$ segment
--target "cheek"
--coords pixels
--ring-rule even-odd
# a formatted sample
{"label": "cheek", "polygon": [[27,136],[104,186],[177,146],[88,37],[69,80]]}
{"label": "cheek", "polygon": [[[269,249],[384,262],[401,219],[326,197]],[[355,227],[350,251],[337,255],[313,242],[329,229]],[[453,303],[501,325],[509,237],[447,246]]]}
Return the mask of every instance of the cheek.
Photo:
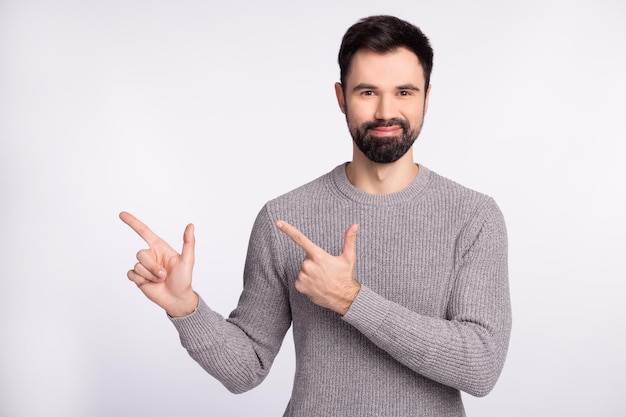
{"label": "cheek", "polygon": [[358,129],[359,125],[359,123],[354,120],[350,115],[349,113],[346,113],[346,120],[347,126],[350,132],[353,133]]}
{"label": "cheek", "polygon": [[354,125],[356,126],[369,121],[373,120],[373,116],[364,105],[356,105],[352,103],[346,103],[345,112],[347,121],[349,125]]}
{"label": "cheek", "polygon": [[405,112],[404,115],[405,119],[408,120],[411,125],[418,125],[422,123],[424,115],[424,107],[420,107],[418,108],[414,108],[409,111]]}

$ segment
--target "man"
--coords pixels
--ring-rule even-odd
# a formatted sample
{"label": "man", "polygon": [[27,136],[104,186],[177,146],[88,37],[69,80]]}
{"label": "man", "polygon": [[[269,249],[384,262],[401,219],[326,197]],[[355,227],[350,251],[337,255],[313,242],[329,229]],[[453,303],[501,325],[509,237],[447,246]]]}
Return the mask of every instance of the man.
{"label": "man", "polygon": [[460,389],[478,397],[489,393],[501,372],[507,349],[511,323],[507,270],[507,244],[504,220],[493,199],[459,185],[414,162],[411,145],[419,135],[428,103],[433,54],[428,39],[413,25],[391,16],[373,16],[357,22],[345,33],[339,53],[341,80],[335,87],[338,104],[345,116],[354,144],[353,159],[317,179],[267,203],[259,213],[252,230],[244,272],[244,288],[237,307],[227,319],[212,311],[191,288],[194,253],[193,225],[186,227],[181,255],[127,212],[120,215],[150,246],[137,254],[138,262],[127,276],[152,300],[167,311],[191,357],[233,392],[250,390],[264,379],[291,324],[296,352],[296,370],[292,396],[284,416],[464,416]]}

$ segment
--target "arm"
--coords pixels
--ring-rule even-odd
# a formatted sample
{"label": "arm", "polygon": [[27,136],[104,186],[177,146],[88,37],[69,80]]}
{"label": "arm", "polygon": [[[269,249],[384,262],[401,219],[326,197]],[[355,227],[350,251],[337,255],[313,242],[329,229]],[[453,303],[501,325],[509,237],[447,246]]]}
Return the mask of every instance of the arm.
{"label": "arm", "polygon": [[468,245],[460,248],[454,283],[449,300],[446,319],[423,316],[387,300],[367,288],[363,288],[343,319],[356,327],[375,343],[399,361],[420,374],[443,384],[457,388],[475,396],[484,396],[493,388],[502,369],[507,351],[511,325],[511,314],[508,285],[506,233],[500,211],[492,211],[487,217],[469,227],[462,239]]}
{"label": "arm", "polygon": [[189,316],[171,319],[179,333],[181,342],[192,358],[233,393],[242,393],[253,388],[262,382],[267,375],[287,331],[291,324],[291,316],[286,285],[277,271],[274,259],[275,231],[264,209],[259,213],[251,233],[244,271],[244,287],[237,307],[226,319],[212,310],[201,299],[197,310]]}
{"label": "arm", "polygon": [[[478,396],[486,395],[493,387],[503,366],[510,332],[511,318],[508,288],[506,231],[500,211],[494,204],[469,223],[459,240],[454,281],[448,303],[448,310],[445,319],[421,315],[382,297],[363,285],[342,318],[359,330],[373,342],[400,362],[414,371],[433,380]],[[306,242],[294,232],[282,229],[298,242]],[[318,280],[333,279],[319,275]],[[307,258],[311,247],[306,243]]]}
{"label": "arm", "polygon": [[193,359],[218,380],[231,392],[238,393],[244,392],[258,385],[266,376],[291,322],[288,301],[285,287],[275,271],[272,256],[274,229],[263,210],[257,218],[251,237],[244,275],[244,289],[237,308],[228,319],[213,311],[191,289],[191,277],[193,266],[193,226],[189,225],[185,231],[183,249],[180,255],[136,218],[128,213],[123,213],[119,216],[149,244],[149,248],[139,252],[137,256],[139,262],[127,275],[142,290],[147,297],[166,310],[179,333],[181,342]]}

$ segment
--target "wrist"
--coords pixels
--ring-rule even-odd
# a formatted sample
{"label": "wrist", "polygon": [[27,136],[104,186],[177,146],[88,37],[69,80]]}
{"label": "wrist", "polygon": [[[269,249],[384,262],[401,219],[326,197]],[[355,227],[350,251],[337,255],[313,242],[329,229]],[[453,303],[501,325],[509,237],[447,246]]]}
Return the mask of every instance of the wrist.
{"label": "wrist", "polygon": [[337,312],[343,316],[347,313],[358,294],[360,292],[361,286],[358,282],[355,281],[355,285],[346,293],[343,301],[342,306]]}
{"label": "wrist", "polygon": [[187,316],[193,313],[197,308],[199,304],[199,298],[197,294],[192,291],[191,293],[172,305],[172,306],[166,309],[166,313],[173,318],[179,318]]}

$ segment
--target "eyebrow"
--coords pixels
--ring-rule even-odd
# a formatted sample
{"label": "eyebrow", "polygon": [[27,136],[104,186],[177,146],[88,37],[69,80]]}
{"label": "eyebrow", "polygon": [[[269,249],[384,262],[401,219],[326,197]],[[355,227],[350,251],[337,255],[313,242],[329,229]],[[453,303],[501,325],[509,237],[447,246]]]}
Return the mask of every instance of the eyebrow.
{"label": "eyebrow", "polygon": [[353,88],[353,91],[364,90],[376,90],[377,88],[376,86],[369,84],[364,83],[360,83]]}
{"label": "eyebrow", "polygon": [[417,92],[421,91],[421,89],[413,84],[410,83],[408,84],[401,85],[396,88],[399,90],[412,90]]}
{"label": "eyebrow", "polygon": [[[377,90],[378,88],[377,86],[370,84],[364,83],[360,83],[353,88],[353,91],[366,90]],[[397,86],[396,89],[399,90],[410,90],[419,92],[421,89],[410,82],[409,84],[405,84]]]}

